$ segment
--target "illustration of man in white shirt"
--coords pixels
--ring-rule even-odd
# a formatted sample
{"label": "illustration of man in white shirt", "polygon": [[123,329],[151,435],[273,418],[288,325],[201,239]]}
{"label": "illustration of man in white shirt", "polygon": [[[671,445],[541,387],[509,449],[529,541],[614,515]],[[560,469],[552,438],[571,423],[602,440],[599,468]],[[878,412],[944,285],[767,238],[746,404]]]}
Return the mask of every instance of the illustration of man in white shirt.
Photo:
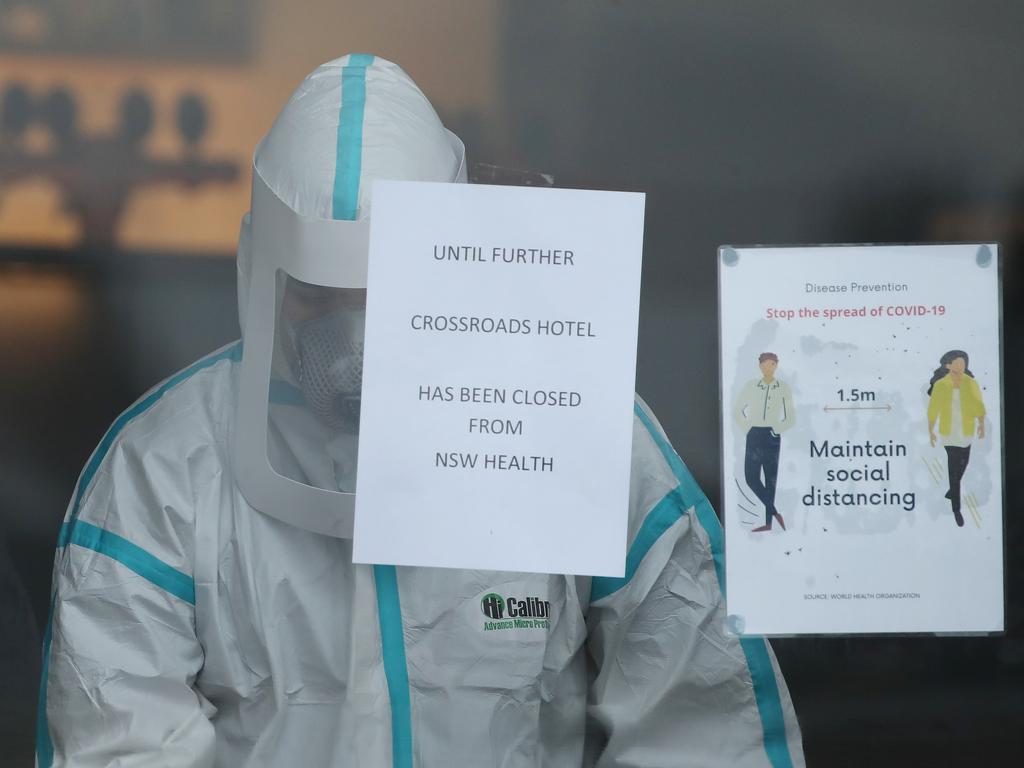
{"label": "illustration of man in white shirt", "polygon": [[736,401],[733,412],[736,423],[746,431],[744,470],[746,483],[765,507],[766,524],[753,529],[753,533],[772,530],[773,519],[785,530],[785,521],[775,506],[776,486],[782,433],[795,425],[796,412],[788,384],[774,377],[780,360],[774,352],[764,352],[759,355],[758,361],[763,378],[752,380],[745,385]]}

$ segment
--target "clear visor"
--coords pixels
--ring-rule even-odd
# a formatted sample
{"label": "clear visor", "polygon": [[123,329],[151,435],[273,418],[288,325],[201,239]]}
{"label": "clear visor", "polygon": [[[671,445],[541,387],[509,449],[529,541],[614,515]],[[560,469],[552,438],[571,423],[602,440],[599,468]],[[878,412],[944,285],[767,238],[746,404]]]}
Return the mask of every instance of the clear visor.
{"label": "clear visor", "polygon": [[[232,469],[239,487],[250,506],[273,517],[313,532],[350,539],[353,527],[361,391],[369,222],[312,218],[298,214],[268,187],[254,162],[249,273],[243,317],[244,351],[241,366]],[[464,149],[459,139],[449,136],[460,163],[455,181],[465,181]]]}
{"label": "clear visor", "polygon": [[323,286],[302,281],[278,269],[273,352],[267,410],[267,460],[275,473],[290,480],[327,491],[354,493],[358,452],[358,435],[361,395],[366,296],[366,289]]}

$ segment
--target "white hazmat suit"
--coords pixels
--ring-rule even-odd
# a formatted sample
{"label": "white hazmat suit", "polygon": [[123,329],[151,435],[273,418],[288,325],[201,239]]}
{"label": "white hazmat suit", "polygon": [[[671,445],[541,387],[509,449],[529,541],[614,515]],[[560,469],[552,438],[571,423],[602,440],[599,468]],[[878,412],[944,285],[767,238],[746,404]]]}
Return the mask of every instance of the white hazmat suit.
{"label": "white hazmat suit", "polygon": [[[153,389],[117,419],[90,458],[75,490],[58,542],[40,700],[37,761],[39,766],[503,766],[713,766],[803,766],[799,729],[786,688],[766,641],[738,638],[725,633],[721,529],[712,509],[647,407],[638,398],[635,408],[626,572],[623,579],[354,565],[349,539],[314,532],[256,510],[240,491],[232,469],[242,346],[238,342],[201,360]],[[460,162],[426,98],[397,66],[377,58],[352,55],[321,66],[303,82],[256,153],[255,170],[283,202],[306,217],[368,217],[372,177],[456,181]],[[353,130],[341,91],[355,81],[365,94],[360,130]],[[250,243],[245,222],[239,248],[241,306],[247,303]],[[512,615],[538,617],[533,631],[487,629]],[[363,162],[343,168],[334,160],[353,154]],[[336,199],[347,184],[348,203]]]}

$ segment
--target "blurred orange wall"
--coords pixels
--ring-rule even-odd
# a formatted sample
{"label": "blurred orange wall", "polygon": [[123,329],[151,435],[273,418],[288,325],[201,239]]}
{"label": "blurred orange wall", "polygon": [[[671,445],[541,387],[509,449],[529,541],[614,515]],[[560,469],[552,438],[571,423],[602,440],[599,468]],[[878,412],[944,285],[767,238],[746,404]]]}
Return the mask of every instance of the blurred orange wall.
{"label": "blurred orange wall", "polygon": [[[363,2],[263,0],[254,4],[252,56],[238,64],[52,55],[0,55],[0,89],[13,81],[23,82],[38,96],[59,84],[71,90],[78,104],[78,123],[83,134],[107,133],[116,126],[121,95],[129,88],[142,87],[154,101],[155,126],[145,145],[150,155],[175,158],[183,147],[175,125],[175,105],[182,92],[200,93],[208,106],[210,126],[201,146],[202,157],[237,162],[243,171],[240,181],[228,185],[214,183],[190,191],[172,183],[147,186],[132,197],[119,223],[118,240],[122,248],[234,253],[240,217],[248,208],[251,153],[294,88],[314,66],[348,52],[370,52],[399,63],[418,83],[441,113],[454,114],[468,109],[491,115],[495,108],[498,12],[494,3],[475,0],[378,0]],[[72,245],[77,239],[78,223],[61,209],[58,187],[40,178],[30,178],[0,189],[0,240],[1,244]],[[49,138],[45,128],[34,128],[27,141],[44,150]]]}

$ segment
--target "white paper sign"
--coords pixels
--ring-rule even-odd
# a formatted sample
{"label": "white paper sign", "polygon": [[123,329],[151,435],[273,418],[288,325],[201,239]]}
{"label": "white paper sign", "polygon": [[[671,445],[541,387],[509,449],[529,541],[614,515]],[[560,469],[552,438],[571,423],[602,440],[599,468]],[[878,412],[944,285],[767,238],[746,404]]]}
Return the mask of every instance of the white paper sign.
{"label": "white paper sign", "polygon": [[720,285],[724,504],[728,609],[733,630],[746,634],[989,632],[1003,629],[1003,519],[999,278],[997,245],[970,245],[773,248],[721,248],[719,265]]}
{"label": "white paper sign", "polygon": [[593,191],[378,181],[374,186],[353,558],[358,562],[497,570],[619,576],[624,574],[644,200],[643,194]]}

